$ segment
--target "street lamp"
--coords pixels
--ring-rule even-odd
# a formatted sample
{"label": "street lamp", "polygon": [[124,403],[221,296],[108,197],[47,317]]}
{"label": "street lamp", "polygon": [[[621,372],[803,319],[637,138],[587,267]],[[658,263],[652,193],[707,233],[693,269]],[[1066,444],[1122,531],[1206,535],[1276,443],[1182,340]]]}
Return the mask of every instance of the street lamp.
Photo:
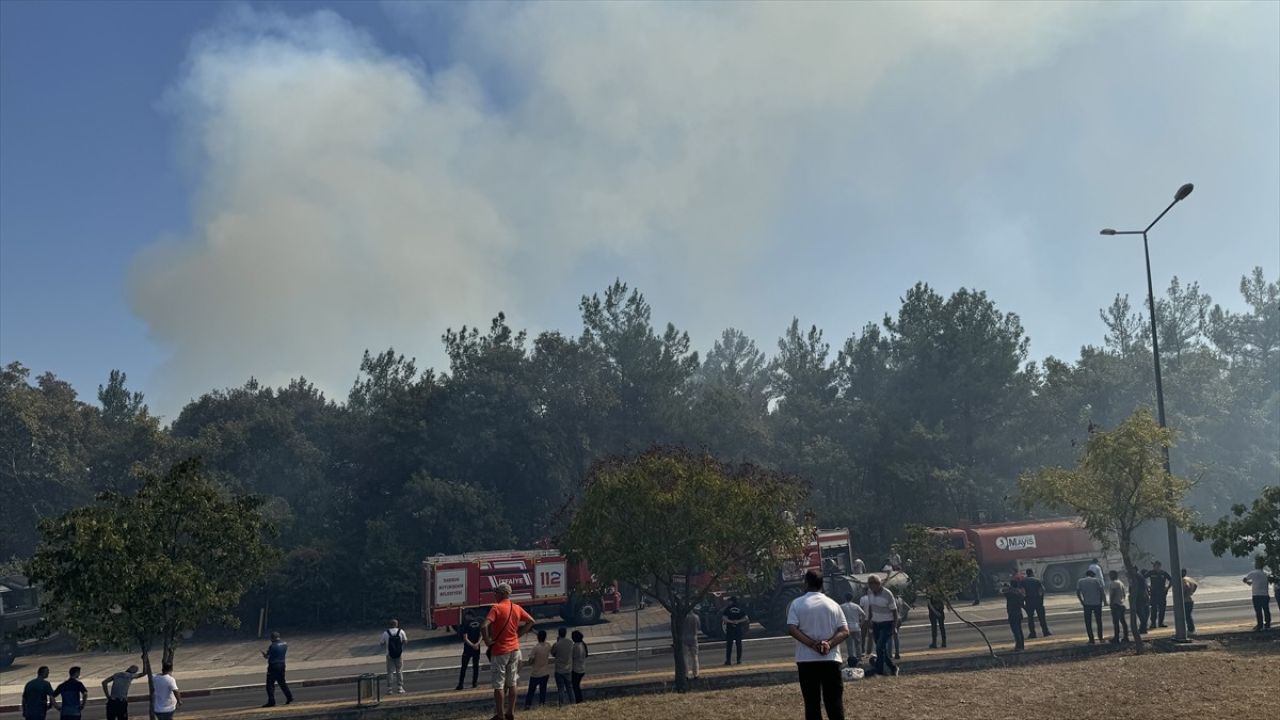
{"label": "street lamp", "polygon": [[[1179,202],[1188,197],[1194,189],[1193,183],[1186,183],[1178,189],[1172,202],[1144,230],[1123,231],[1107,228],[1101,231],[1101,235],[1142,235],[1146,268],[1151,331],[1159,425],[1166,428],[1166,417],[1163,390],[1156,315],[1147,233]],[[1168,535],[1170,570],[1173,580],[1175,640],[1181,642],[1187,641],[1187,632],[1183,590],[1176,524],[1172,517],[1166,519]],[[1163,449],[1163,462],[1166,479],[1171,476],[1169,450],[1167,444]]]}

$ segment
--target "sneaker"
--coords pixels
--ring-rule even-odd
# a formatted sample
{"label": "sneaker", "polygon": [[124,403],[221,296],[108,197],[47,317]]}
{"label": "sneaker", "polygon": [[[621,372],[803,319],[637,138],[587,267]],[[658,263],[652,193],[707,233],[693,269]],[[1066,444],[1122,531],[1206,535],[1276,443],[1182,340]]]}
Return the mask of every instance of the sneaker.
{"label": "sneaker", "polygon": [[938,647],[936,643],[932,643],[927,647],[930,649],[937,649],[937,647]]}
{"label": "sneaker", "polygon": [[1027,636],[1028,639],[1036,639],[1038,636],[1036,634],[1032,633]]}
{"label": "sneaker", "polygon": [[900,655],[898,654],[894,654],[893,657],[894,660],[900,660]]}
{"label": "sneaker", "polygon": [[1091,637],[1088,641],[1089,646],[1090,645],[1094,645],[1097,644],[1095,640],[1092,638]]}
{"label": "sneaker", "polygon": [[293,698],[291,697],[287,699],[286,698],[285,704],[288,705],[292,703],[293,702]]}
{"label": "sneaker", "polygon": [[460,691],[464,689],[464,685],[460,683],[455,687],[455,691]]}
{"label": "sneaker", "polygon": [[948,647],[947,646],[947,644],[945,641],[941,643],[941,647],[944,648]]}
{"label": "sneaker", "polygon": [[268,708],[275,707],[277,703],[271,702],[269,702],[261,706],[263,708]]}
{"label": "sneaker", "polygon": [[1043,633],[1044,638],[1045,637],[1048,637],[1052,635],[1052,633],[1047,631]]}

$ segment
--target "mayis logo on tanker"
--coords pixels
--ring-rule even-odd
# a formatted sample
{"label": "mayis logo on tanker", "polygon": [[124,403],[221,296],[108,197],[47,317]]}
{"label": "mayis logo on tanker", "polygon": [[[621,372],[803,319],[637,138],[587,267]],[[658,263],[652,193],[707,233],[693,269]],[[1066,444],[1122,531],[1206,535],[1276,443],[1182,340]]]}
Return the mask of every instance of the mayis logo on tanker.
{"label": "mayis logo on tanker", "polygon": [[1036,548],[1036,537],[1033,533],[1028,535],[1008,536],[1000,536],[995,539],[995,545],[999,550],[1008,551],[1017,551]]}

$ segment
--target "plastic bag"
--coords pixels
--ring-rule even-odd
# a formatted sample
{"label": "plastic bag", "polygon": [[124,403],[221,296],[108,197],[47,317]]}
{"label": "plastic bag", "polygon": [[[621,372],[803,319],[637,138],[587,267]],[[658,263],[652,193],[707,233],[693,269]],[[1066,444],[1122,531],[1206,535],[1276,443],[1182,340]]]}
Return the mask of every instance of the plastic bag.
{"label": "plastic bag", "polygon": [[863,669],[858,667],[846,667],[842,669],[842,677],[845,682],[861,680],[865,678],[865,673]]}

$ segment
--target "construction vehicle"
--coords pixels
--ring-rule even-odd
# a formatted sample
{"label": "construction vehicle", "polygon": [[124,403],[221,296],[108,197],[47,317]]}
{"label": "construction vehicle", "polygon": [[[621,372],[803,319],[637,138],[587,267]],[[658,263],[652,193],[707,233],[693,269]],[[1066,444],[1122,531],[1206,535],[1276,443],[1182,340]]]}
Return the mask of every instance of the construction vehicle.
{"label": "construction vehicle", "polygon": [[1123,563],[1116,557],[1109,555],[1076,518],[1055,519],[969,525],[959,528],[932,528],[932,532],[949,537],[952,547],[971,551],[979,567],[979,591],[986,595],[994,594],[1002,582],[1030,569],[1040,578],[1048,592],[1073,592],[1078,581],[1096,557],[1104,572],[1114,569],[1123,570]]}
{"label": "construction vehicle", "polygon": [[859,599],[866,591],[868,579],[874,574],[893,590],[903,587],[908,583],[908,576],[902,572],[849,574],[853,564],[849,530],[845,528],[816,529],[812,539],[806,546],[803,555],[798,561],[787,561],[768,583],[711,590],[699,608],[700,625],[704,636],[722,638],[721,614],[731,597],[736,597],[750,619],[772,632],[785,632],[787,612],[792,601],[805,593],[804,576],[810,569],[821,569],[824,577],[824,594],[841,603],[848,593]]}
{"label": "construction vehicle", "polygon": [[41,614],[38,602],[38,589],[30,585],[25,577],[19,576],[0,577],[0,668],[10,667],[19,654],[21,641],[26,640],[41,622]]}
{"label": "construction vehicle", "polygon": [[536,618],[561,617],[568,623],[580,625],[601,622],[603,613],[618,611],[621,598],[615,583],[601,583],[591,573],[585,561],[572,561],[562,552],[552,549],[488,551],[427,557],[422,563],[421,578],[424,602],[422,610],[423,619],[428,629],[449,628],[459,630],[476,618],[482,619],[496,601],[495,588],[504,581],[512,587],[511,599]]}

